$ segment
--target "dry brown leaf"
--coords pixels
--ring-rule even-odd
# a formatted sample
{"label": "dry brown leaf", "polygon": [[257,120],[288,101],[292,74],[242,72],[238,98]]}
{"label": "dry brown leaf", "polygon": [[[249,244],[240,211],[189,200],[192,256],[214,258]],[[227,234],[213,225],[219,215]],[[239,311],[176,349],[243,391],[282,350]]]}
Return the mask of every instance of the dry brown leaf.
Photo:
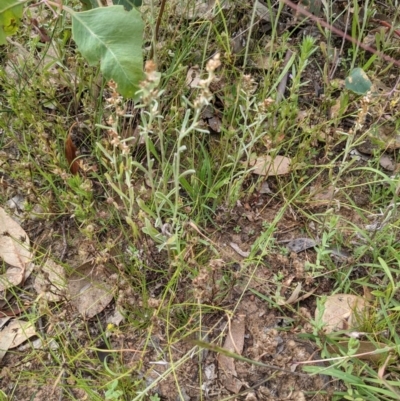
{"label": "dry brown leaf", "polygon": [[17,347],[28,339],[36,334],[35,327],[31,322],[18,320],[13,320],[1,331],[0,342],[0,362],[8,350]]}
{"label": "dry brown leaf", "polygon": [[262,194],[266,194],[273,195],[274,193],[270,188],[268,182],[269,181],[264,181],[261,186],[259,193]]}
{"label": "dry brown leaf", "polygon": [[[325,324],[324,328],[326,333],[329,333],[335,330],[346,330],[354,328],[357,316],[360,316],[365,310],[367,306],[367,302],[362,298],[358,296],[349,294],[337,294],[327,297],[324,307],[325,308],[322,316],[322,320]],[[316,313],[316,317],[318,316],[319,312],[317,308]]]}
{"label": "dry brown leaf", "polygon": [[221,131],[222,122],[218,116],[211,117],[213,118],[208,119],[208,124],[211,129],[215,132],[220,133]]}
{"label": "dry brown leaf", "polygon": [[72,303],[83,316],[84,318],[89,319],[99,313],[110,303],[113,298],[113,289],[107,281],[107,277],[104,269],[99,269],[90,261],[85,263],[78,268],[74,270],[68,278],[68,290]]}
{"label": "dry brown leaf", "polygon": [[11,333],[8,331],[4,330],[1,334],[0,339],[0,362],[4,357],[13,341],[16,335],[16,333]]}
{"label": "dry brown leaf", "polygon": [[257,175],[270,176],[283,175],[288,174],[291,170],[290,163],[291,165],[291,160],[287,157],[278,155],[273,158],[268,155],[264,156],[258,157],[252,165],[252,173]]}
{"label": "dry brown leaf", "polygon": [[23,269],[25,269],[27,263],[31,261],[32,255],[30,251],[30,241],[25,231],[0,207],[0,225],[1,229],[0,236],[0,257],[9,265]]}
{"label": "dry brown leaf", "polygon": [[4,312],[0,311],[0,316],[1,316],[3,317],[0,317],[0,330],[4,327],[9,320],[11,320],[11,317],[9,316],[3,316],[3,313]]}
{"label": "dry brown leaf", "polygon": [[0,275],[0,291],[4,291],[6,289],[19,284],[27,277],[26,272],[27,274],[28,267],[32,258],[32,254],[30,250],[30,241],[25,231],[0,207],[0,258],[10,266],[4,274]]}
{"label": "dry brown leaf", "polygon": [[115,309],[112,315],[108,316],[106,321],[108,325],[109,324],[112,324],[116,326],[119,326],[121,322],[123,322],[125,319],[124,315],[122,314],[120,310],[116,309]]}
{"label": "dry brown leaf", "polygon": [[9,267],[6,271],[6,273],[1,275],[0,276],[0,292],[1,292],[7,289],[18,285],[23,281],[25,276],[25,272],[23,269],[16,267]]}
{"label": "dry brown leaf", "polygon": [[396,168],[396,166],[392,159],[388,156],[386,155],[382,155],[380,158],[379,162],[380,166],[389,171],[394,171]]}
{"label": "dry brown leaf", "polygon": [[266,21],[271,21],[272,14],[273,10],[268,7],[267,5],[262,3],[258,1],[257,0],[255,4],[256,6],[256,13],[259,18]]}
{"label": "dry brown leaf", "polygon": [[195,88],[199,87],[199,83],[201,79],[200,74],[200,70],[198,66],[196,65],[195,65],[188,70],[186,78],[186,83],[189,88]]}
{"label": "dry brown leaf", "polygon": [[219,114],[217,110],[211,105],[207,105],[202,111],[201,116],[211,130],[215,132],[221,132],[222,121],[218,115]]}
{"label": "dry brown leaf", "polygon": [[62,293],[66,286],[66,281],[64,268],[56,263],[52,260],[48,259],[40,272],[35,279],[34,287],[38,294],[43,293],[43,298],[51,302],[55,302],[59,301],[62,297]]}
{"label": "dry brown leaf", "polygon": [[[245,315],[239,315],[236,319],[232,320],[229,329],[223,348],[227,351],[241,355],[244,345],[245,323]],[[219,353],[218,360],[221,381],[225,388],[235,393],[238,393],[243,384],[241,381],[236,378],[237,375],[234,360],[235,359]]]}
{"label": "dry brown leaf", "polygon": [[295,238],[287,243],[286,246],[291,252],[299,253],[308,249],[311,248],[315,247],[318,243],[318,242],[310,238]]}

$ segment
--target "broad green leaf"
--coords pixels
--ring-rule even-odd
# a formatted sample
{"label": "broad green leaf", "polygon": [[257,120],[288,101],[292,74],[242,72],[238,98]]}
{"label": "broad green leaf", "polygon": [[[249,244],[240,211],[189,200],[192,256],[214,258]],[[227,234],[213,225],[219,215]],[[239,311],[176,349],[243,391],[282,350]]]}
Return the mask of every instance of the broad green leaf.
{"label": "broad green leaf", "polygon": [[72,14],[72,33],[79,50],[86,59],[90,65],[94,65],[100,61],[101,71],[107,80],[113,79],[118,85],[117,92],[126,97],[132,97],[139,88],[139,83],[144,78],[143,69],[142,42],[143,28],[143,22],[139,11],[135,8],[128,12],[124,10],[123,6],[110,6]]}
{"label": "broad green leaf", "polygon": [[15,0],[0,0],[0,45],[6,44],[6,37],[14,34],[18,31],[19,22],[22,17],[23,9],[23,5],[21,1]]}

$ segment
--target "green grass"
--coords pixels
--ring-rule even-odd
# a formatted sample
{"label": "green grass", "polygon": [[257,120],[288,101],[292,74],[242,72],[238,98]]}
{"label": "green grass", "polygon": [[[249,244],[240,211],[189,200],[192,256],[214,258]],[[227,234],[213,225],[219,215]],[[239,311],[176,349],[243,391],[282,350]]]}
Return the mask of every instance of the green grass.
{"label": "green grass", "polygon": [[[114,86],[102,81],[98,68],[88,67],[71,42],[70,23],[64,15],[53,21],[44,5],[28,11],[37,13],[52,38],[51,46],[36,39],[26,23],[1,51],[0,78],[0,148],[0,206],[19,192],[26,202],[23,225],[35,246],[36,265],[43,265],[47,257],[60,261],[68,272],[78,268],[89,257],[113,279],[114,302],[96,317],[85,321],[66,298],[52,304],[25,286],[11,289],[7,304],[29,305],[20,318],[34,322],[45,348],[8,351],[1,383],[9,383],[0,399],[15,400],[28,390],[33,397],[46,382],[67,399],[114,400],[158,400],[163,383],[169,383],[172,399],[185,399],[185,370],[198,368],[199,374],[190,382],[200,388],[207,381],[203,368],[214,356],[191,341],[200,340],[223,347],[226,330],[222,325],[234,317],[250,294],[271,313],[291,323],[287,328],[276,329],[296,335],[301,332],[327,360],[322,373],[341,381],[336,390],[329,389],[331,400],[398,400],[399,308],[398,290],[399,256],[398,173],[382,169],[378,161],[388,141],[380,139],[382,126],[390,125],[399,130],[398,93],[389,98],[372,98],[369,103],[336,85],[355,67],[367,66],[368,77],[393,85],[398,69],[350,44],[344,44],[341,63],[334,68],[330,50],[340,51],[340,40],[323,28],[323,37],[297,36],[295,32],[277,33],[287,7],[274,8],[270,33],[262,35],[256,22],[249,30],[246,22],[259,19],[250,6],[232,5],[226,9],[217,2],[213,18],[187,19],[188,10],[171,0],[167,6],[156,51],[158,71],[147,75],[138,105],[118,97]],[[391,359],[377,362],[357,358],[360,340],[352,339],[347,349],[334,352],[343,336],[323,333],[323,323],[312,315],[319,298],[336,293],[363,294],[363,286],[371,291],[374,311],[357,328],[372,347],[382,344],[391,349]],[[253,159],[265,155],[290,157],[293,166],[289,174],[268,177],[272,195],[258,194],[265,178],[252,174]],[[67,134],[75,122],[86,124],[79,134],[82,173],[72,176],[63,151]],[[318,240],[318,247],[298,257],[304,271],[294,274],[293,257],[281,241],[305,236]],[[371,28],[368,16],[374,9],[396,15],[394,4],[383,10],[371,0],[368,13],[355,12],[348,32],[361,41]],[[373,135],[377,144],[367,161],[355,159],[351,151]],[[185,81],[188,68],[197,64],[205,82],[200,89],[190,88]],[[375,45],[395,58],[400,52],[389,37],[378,31]],[[208,101],[214,108],[221,132],[210,132],[202,114]],[[306,300],[284,306],[299,281],[303,285],[300,296],[316,289]],[[245,47],[236,54],[231,35],[244,29]],[[228,246],[239,238],[249,255],[244,260]],[[283,98],[276,102],[278,86],[287,72],[291,74]],[[121,310],[125,320],[119,325],[106,321],[115,309]],[[254,68],[254,60],[267,55],[271,66],[266,69]],[[150,23],[157,17],[145,9],[146,39],[151,37]],[[313,79],[318,73],[325,92],[321,98],[316,95]],[[333,24],[338,13],[323,9],[321,16]],[[306,400],[323,393],[319,389],[306,388]],[[218,51],[221,65],[215,68],[207,64]],[[321,374],[321,367],[306,367],[302,373]],[[36,221],[28,214],[40,205],[40,215]],[[284,61],[288,48],[293,54],[285,66]],[[387,153],[398,163],[397,151]],[[106,358],[99,358],[100,350],[109,351]],[[50,340],[57,342],[57,349],[50,348]],[[331,250],[340,251],[338,262]],[[333,115],[331,107],[341,105]],[[226,392],[218,399],[230,399]],[[315,193],[328,194],[317,199]],[[136,142],[131,139],[136,128]]]}

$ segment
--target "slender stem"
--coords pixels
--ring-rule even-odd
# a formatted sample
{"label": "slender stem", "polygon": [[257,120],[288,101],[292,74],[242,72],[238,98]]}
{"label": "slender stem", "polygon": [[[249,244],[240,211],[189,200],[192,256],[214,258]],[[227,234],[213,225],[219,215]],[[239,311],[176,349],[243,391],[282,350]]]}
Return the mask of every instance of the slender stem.
{"label": "slender stem", "polygon": [[157,41],[158,39],[159,29],[161,22],[165,7],[166,1],[167,0],[162,0],[160,9],[157,20],[155,30],[155,40]]}
{"label": "slender stem", "polygon": [[[153,32],[153,38],[151,48],[149,54],[149,59],[153,59],[154,56],[156,59],[156,53],[155,48],[156,50],[156,44],[158,40],[159,30],[166,3],[166,0],[162,0],[161,3],[160,9],[158,15],[155,28]],[[153,12],[153,1],[151,1],[152,10]],[[155,59],[156,65],[157,63]]]}

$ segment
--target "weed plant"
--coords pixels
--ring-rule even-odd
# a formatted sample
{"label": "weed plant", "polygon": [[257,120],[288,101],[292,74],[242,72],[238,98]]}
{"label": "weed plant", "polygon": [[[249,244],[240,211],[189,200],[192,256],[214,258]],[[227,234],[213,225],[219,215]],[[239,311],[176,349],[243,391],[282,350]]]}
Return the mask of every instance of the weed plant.
{"label": "weed plant", "polygon": [[[174,385],[179,399],[186,399],[180,377],[183,367],[195,364],[202,373],[203,351],[188,340],[209,340],[227,316],[230,320],[250,291],[265,302],[267,307],[291,318],[297,314],[298,305],[282,306],[285,274],[276,270],[264,284],[265,292],[253,288],[261,269],[273,269],[267,260],[272,255],[290,256],[287,249],[276,245],[277,237],[289,216],[301,224],[302,234],[318,240],[314,255],[305,265],[306,278],[317,286],[320,280],[329,279],[331,293],[359,293],[364,285],[373,293],[375,312],[365,320],[361,315],[359,331],[367,334],[369,345],[387,347],[391,357],[380,363],[381,371],[369,361],[357,358],[361,341],[356,338],[338,352],[333,352],[343,338],[323,334],[323,325],[316,319],[311,337],[331,363],[324,368],[307,368],[310,374],[324,374],[342,381],[344,387],[333,394],[332,399],[398,400],[399,376],[393,364],[399,353],[398,319],[399,315],[398,285],[399,259],[398,174],[380,169],[380,152],[372,153],[365,165],[352,152],[364,143],[381,122],[368,124],[368,114],[375,114],[379,97],[357,97],[337,87],[332,78],[345,75],[354,66],[365,67],[372,76],[381,78],[388,65],[354,45],[342,44],[341,63],[334,66],[332,52],[337,47],[331,31],[319,27],[326,47],[307,34],[295,42],[287,32],[279,36],[279,24],[286,8],[281,1],[278,7],[267,1],[272,17],[267,46],[258,44],[256,8],[233,11],[217,1],[212,11],[213,18],[189,19],[191,1],[175,16],[178,2],[170,1],[167,6],[153,60],[146,63],[146,80],[141,84],[140,101],[135,105],[119,96],[115,84],[103,82],[98,70],[87,66],[70,43],[70,25],[65,15],[53,20],[42,6],[35,9],[53,36],[50,44],[41,43],[26,25],[3,51],[0,71],[1,103],[0,203],[4,205],[16,193],[25,196],[26,223],[29,227],[29,211],[39,210],[40,219],[29,235],[38,236],[38,264],[49,252],[57,259],[57,244],[64,237],[75,256],[84,243],[119,277],[115,307],[123,312],[125,323],[105,325],[101,316],[89,322],[71,313],[68,300],[53,305],[17,289],[11,293],[21,306],[25,296],[35,308],[22,316],[43,327],[38,336],[48,345],[40,351],[33,348],[19,361],[30,368],[8,373],[13,387],[3,391],[5,400],[17,399],[18,391],[32,381],[44,385],[50,378],[68,399],[113,400],[157,400],[160,383],[169,379]],[[237,272],[220,236],[227,231],[240,236],[244,228],[234,219],[241,206],[254,203],[262,183],[266,178],[274,189],[256,208],[259,217],[273,206],[273,217],[252,227],[254,238],[248,246],[249,252]],[[81,139],[89,151],[80,155],[81,173],[72,176],[64,156],[65,138],[75,122],[87,126],[90,132]],[[257,155],[288,156],[292,161],[290,174],[259,178],[252,173]],[[353,18],[347,32],[362,42],[370,15],[376,4],[369,0],[362,11],[353,0]],[[236,29],[242,28],[233,14],[241,11],[252,23],[243,36],[246,44],[242,52],[235,53],[231,39]],[[211,132],[203,113],[207,105],[216,108],[217,98],[222,102],[219,132]],[[324,85],[324,98],[315,98],[312,92],[306,108],[303,93],[311,88],[310,78],[318,73]],[[188,67],[196,64],[201,75],[196,89],[190,87],[185,79]],[[387,36],[377,33],[375,39],[380,50],[396,52]],[[322,2],[324,18],[332,24],[338,19],[329,2]],[[272,68],[260,71],[251,63],[267,53]],[[387,102],[398,130],[397,92]],[[144,11],[150,34],[157,7]],[[285,76],[289,77],[283,96],[279,100],[278,88]],[[151,355],[151,363],[165,367],[157,377],[146,355]],[[325,198],[316,202],[312,191],[328,192]],[[78,258],[62,261],[69,270]],[[197,384],[200,390],[206,380],[201,372]],[[222,346],[222,332],[211,339]],[[331,119],[326,115],[336,105],[338,111]],[[356,200],[357,191],[367,199],[364,203]],[[115,343],[127,352],[114,352]],[[52,339],[58,344],[57,350],[49,347]],[[283,63],[289,47],[293,54]],[[60,226],[69,228],[63,237]],[[345,258],[339,264],[334,256]]]}

